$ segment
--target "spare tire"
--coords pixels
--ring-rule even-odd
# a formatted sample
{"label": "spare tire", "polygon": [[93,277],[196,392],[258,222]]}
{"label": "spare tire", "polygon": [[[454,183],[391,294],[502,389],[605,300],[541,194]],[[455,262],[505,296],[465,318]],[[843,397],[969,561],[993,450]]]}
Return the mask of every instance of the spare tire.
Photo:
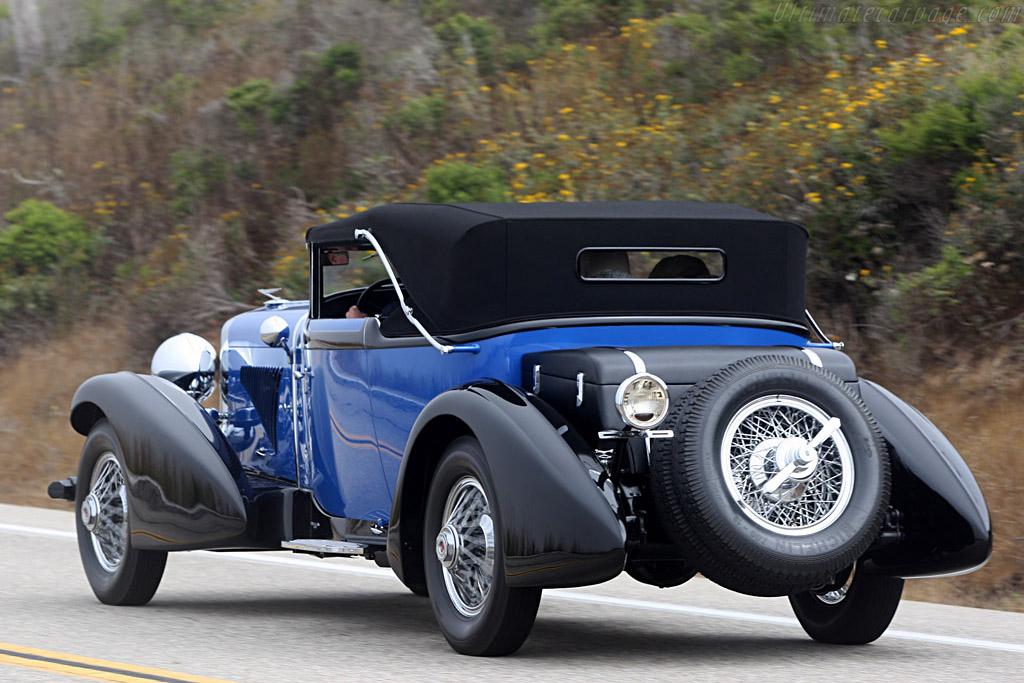
{"label": "spare tire", "polygon": [[783,595],[824,585],[861,555],[879,532],[889,498],[890,474],[888,455],[876,424],[861,400],[838,377],[799,358],[761,355],[729,365],[695,386],[674,408],[664,425],[674,430],[674,438],[654,440],[651,456],[651,487],[657,511],[683,558],[707,577],[726,588],[753,595]]}

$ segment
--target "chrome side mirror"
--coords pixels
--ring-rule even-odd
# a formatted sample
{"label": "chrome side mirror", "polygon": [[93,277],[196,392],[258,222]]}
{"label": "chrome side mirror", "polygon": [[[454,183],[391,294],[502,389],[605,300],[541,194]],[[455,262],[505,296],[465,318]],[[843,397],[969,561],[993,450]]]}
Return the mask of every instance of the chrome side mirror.
{"label": "chrome side mirror", "polygon": [[214,377],[216,370],[216,352],[213,346],[203,338],[189,333],[182,333],[165,340],[158,348],[154,354],[151,365],[151,373],[174,383],[199,402],[209,398],[214,389]]}
{"label": "chrome side mirror", "polygon": [[281,317],[276,315],[267,318],[261,323],[259,331],[260,337],[263,342],[269,346],[285,348],[289,337],[290,331],[287,322]]}

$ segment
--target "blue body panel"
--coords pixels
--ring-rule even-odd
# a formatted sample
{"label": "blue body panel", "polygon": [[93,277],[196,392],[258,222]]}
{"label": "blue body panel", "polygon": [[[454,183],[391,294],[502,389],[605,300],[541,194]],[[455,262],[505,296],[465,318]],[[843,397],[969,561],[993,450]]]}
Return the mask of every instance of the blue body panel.
{"label": "blue body panel", "polygon": [[[413,424],[427,403],[443,392],[481,378],[492,378],[518,387],[522,382],[521,357],[530,352],[598,346],[689,346],[693,345],[808,346],[808,340],[795,334],[758,328],[674,325],[630,325],[542,329],[504,335],[480,341],[480,352],[442,355],[429,346],[386,349],[310,350],[314,386],[311,405],[314,439],[315,474],[311,483],[316,499],[329,515],[387,521],[401,461]],[[348,329],[353,321],[338,321],[338,329]],[[376,469],[369,461],[376,457]],[[319,321],[320,327],[332,321]],[[368,391],[369,406],[364,402]]]}
{"label": "blue body panel", "polygon": [[[229,443],[238,455],[243,466],[261,473],[289,481],[295,481],[296,473],[292,414],[292,375],[287,353],[283,349],[269,347],[260,340],[259,327],[263,320],[273,315],[283,317],[293,331],[308,310],[308,303],[301,302],[284,307],[246,312],[227,321],[222,329],[221,352],[221,396],[220,413],[229,419],[224,431]],[[271,443],[268,432],[255,409],[253,399],[241,383],[241,369],[245,366],[282,369],[278,391],[278,405],[275,443]]]}
{"label": "blue body panel", "polygon": [[369,387],[366,381],[366,363],[368,352],[361,349],[339,350],[309,350],[308,355],[311,373],[310,405],[312,414],[311,480],[309,484],[324,510],[334,516],[360,519],[387,520],[392,498],[385,481],[375,435]]}
{"label": "blue body panel", "polygon": [[[306,349],[304,343],[308,306],[304,301],[247,312],[229,320],[223,327],[221,361],[221,412],[227,418],[226,437],[245,468],[312,490],[322,510],[332,516],[388,522],[401,462],[414,422],[431,399],[449,390],[486,377],[519,387],[522,382],[522,356],[532,352],[602,346],[817,346],[801,336],[783,331],[752,327],[697,325],[611,325],[539,329],[507,334],[479,341],[479,352],[442,355],[430,347]],[[242,385],[242,368],[278,369],[280,380],[254,393],[273,391],[276,396],[276,436],[272,442],[255,404],[260,400]],[[259,324],[272,315],[284,317],[290,328],[289,350],[267,347],[259,338]],[[318,319],[317,330],[359,334],[366,320]]]}

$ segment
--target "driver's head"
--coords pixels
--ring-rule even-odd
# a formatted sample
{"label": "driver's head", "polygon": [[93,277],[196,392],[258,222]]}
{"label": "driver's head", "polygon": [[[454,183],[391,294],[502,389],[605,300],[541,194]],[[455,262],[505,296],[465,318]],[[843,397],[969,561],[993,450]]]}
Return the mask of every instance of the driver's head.
{"label": "driver's head", "polygon": [[348,265],[349,261],[349,254],[347,250],[337,249],[332,249],[324,253],[325,265],[340,266]]}

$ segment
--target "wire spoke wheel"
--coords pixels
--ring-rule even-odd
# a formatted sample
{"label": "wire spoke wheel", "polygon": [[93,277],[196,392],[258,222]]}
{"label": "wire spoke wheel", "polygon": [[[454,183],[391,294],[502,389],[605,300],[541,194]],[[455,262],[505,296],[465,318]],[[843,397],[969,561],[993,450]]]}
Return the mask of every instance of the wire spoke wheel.
{"label": "wire spoke wheel", "polygon": [[767,354],[740,360],[713,373],[677,402],[665,423],[676,435],[652,445],[651,457],[651,490],[662,523],[681,558],[705,576],[727,588],[752,595],[773,596],[793,594],[832,584],[840,571],[854,564],[878,535],[889,498],[890,470],[885,444],[868,409],[844,379],[799,357]]}
{"label": "wire spoke wheel", "polygon": [[788,395],[775,395],[754,399],[739,409],[726,427],[721,446],[721,466],[727,487],[745,515],[761,527],[789,536],[809,535],[826,528],[845,511],[850,501],[855,477],[853,456],[848,442],[841,429],[836,428],[813,449],[813,444],[834,419],[808,400]]}
{"label": "wire spoke wheel", "polygon": [[100,419],[91,429],[79,462],[78,480],[81,484],[76,491],[76,527],[79,551],[87,578],[94,593],[101,602],[114,605],[143,605],[151,600],[160,583],[166,563],[167,551],[135,548],[132,544],[129,526],[130,493],[127,486],[128,469],[115,431],[106,419]]}
{"label": "wire spoke wheel", "polygon": [[105,452],[99,458],[94,468],[89,492],[81,508],[82,522],[90,533],[94,553],[101,567],[108,572],[115,572],[123,560],[128,544],[128,525],[127,502],[124,478],[119,464],[113,453]]}
{"label": "wire spoke wheel", "polygon": [[495,503],[499,498],[489,474],[486,457],[479,442],[469,435],[455,439],[447,446],[433,475],[424,511],[423,555],[425,581],[435,617],[446,640],[459,653],[477,656],[500,656],[515,652],[527,638],[534,622],[542,589],[530,587],[509,587],[505,571],[502,537],[501,512]]}
{"label": "wire spoke wheel", "polygon": [[436,552],[441,563],[446,588],[454,606],[464,616],[471,617],[479,613],[485,604],[493,580],[494,566],[494,529],[487,498],[480,483],[473,476],[465,476],[456,483],[449,494],[443,512],[443,526],[437,537]]}

